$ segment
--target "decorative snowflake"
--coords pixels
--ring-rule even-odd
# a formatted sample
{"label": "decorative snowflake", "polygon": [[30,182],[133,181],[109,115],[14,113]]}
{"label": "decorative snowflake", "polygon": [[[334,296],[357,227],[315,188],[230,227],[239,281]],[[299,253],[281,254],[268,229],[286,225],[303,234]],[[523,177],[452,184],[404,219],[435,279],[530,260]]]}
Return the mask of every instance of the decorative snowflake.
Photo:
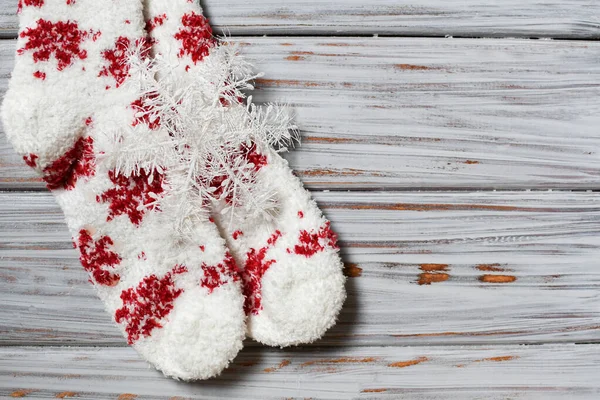
{"label": "decorative snowflake", "polygon": [[215,46],[216,42],[212,34],[212,30],[207,19],[203,16],[195,13],[193,11],[182,16],[182,23],[183,27],[173,36],[182,42],[178,56],[181,58],[186,55],[190,56],[192,60],[195,64],[209,54],[209,49]]}
{"label": "decorative snowflake", "polygon": [[296,254],[303,255],[308,258],[319,252],[323,251],[327,248],[332,248],[337,249],[337,234],[331,230],[329,221],[327,221],[325,225],[320,228],[318,232],[303,230],[300,232],[299,239],[299,244],[295,245],[293,250],[287,249],[288,253],[294,252]]}
{"label": "decorative snowflake", "polygon": [[[108,65],[103,67],[98,76],[111,76],[115,79],[117,88],[122,85],[129,76],[130,66],[128,59],[129,57],[128,52],[131,45],[131,41],[129,38],[121,36],[116,40],[113,49],[103,50],[102,56],[108,63]],[[147,44],[147,40],[142,38],[135,41],[136,47],[141,48],[141,57],[147,57],[151,47]]]}
{"label": "decorative snowflake", "polygon": [[134,288],[130,288],[123,291],[120,296],[124,306],[115,312],[115,322],[126,324],[125,330],[127,334],[128,343],[132,344],[142,336],[146,337],[150,336],[153,330],[162,327],[161,322],[173,309],[175,300],[182,294],[184,290],[180,288],[176,288],[173,276],[187,272],[186,266],[177,265],[173,269],[160,279],[154,274],[146,277]]}
{"label": "decorative snowflake", "polygon": [[42,19],[38,19],[36,28],[28,28],[20,33],[19,37],[28,39],[26,45],[16,51],[20,56],[27,51],[33,51],[33,59],[35,63],[42,61],[48,61],[53,53],[58,63],[57,68],[60,71],[73,64],[74,57],[83,60],[87,58],[87,51],[80,48],[83,41],[88,38],[89,33],[78,29],[78,23],[70,21],[59,21],[55,23]]}
{"label": "decorative snowflake", "polygon": [[92,277],[97,284],[107,286],[115,286],[120,280],[120,276],[105,269],[107,267],[113,268],[121,263],[121,257],[108,249],[113,245],[112,239],[107,236],[102,236],[99,240],[95,241],[87,230],[84,229],[79,232],[79,237],[76,245],[80,252],[80,260],[83,267]]}
{"label": "decorative snowflake", "polygon": [[163,184],[164,176],[156,171],[149,174],[142,168],[137,175],[126,176],[113,170],[108,172],[109,177],[114,186],[96,197],[97,202],[102,203],[110,202],[107,222],[120,215],[126,214],[132,223],[139,226],[147,209],[154,210],[159,210],[157,206],[153,204],[156,200],[157,196],[163,192]]}
{"label": "decorative snowflake", "polygon": [[208,289],[209,293],[211,293],[217,288],[227,283],[233,278],[233,282],[239,281],[238,269],[237,264],[230,253],[226,252],[225,258],[223,262],[218,264],[215,266],[209,266],[204,263],[202,265],[202,269],[204,273],[204,277],[200,280],[200,285]]}

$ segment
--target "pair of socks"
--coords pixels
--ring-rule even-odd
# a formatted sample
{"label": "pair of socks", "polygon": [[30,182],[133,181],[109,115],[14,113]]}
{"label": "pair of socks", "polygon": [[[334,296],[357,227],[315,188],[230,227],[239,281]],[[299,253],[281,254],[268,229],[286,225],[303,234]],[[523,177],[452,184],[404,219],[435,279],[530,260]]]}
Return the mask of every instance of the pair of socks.
{"label": "pair of socks", "polygon": [[165,375],[184,380],[206,379],[218,375],[241,349],[246,335],[264,344],[280,347],[313,342],[334,324],[345,297],[344,280],[335,235],[305,188],[272,146],[292,139],[293,125],[283,111],[274,106],[256,107],[244,98],[244,89],[250,89],[251,70],[232,45],[216,41],[199,5],[193,0],[18,0],[20,26],[15,66],[1,112],[7,137],[26,163],[40,174],[62,208],[82,264],[103,303],[131,346]]}

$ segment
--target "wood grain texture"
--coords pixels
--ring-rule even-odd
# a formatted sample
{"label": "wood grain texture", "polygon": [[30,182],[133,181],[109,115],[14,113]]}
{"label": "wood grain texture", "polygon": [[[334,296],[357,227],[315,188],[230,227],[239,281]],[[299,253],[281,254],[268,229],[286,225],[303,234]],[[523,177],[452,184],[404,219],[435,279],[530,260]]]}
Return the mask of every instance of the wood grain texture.
{"label": "wood grain texture", "polygon": [[[319,0],[307,0],[291,3],[272,0],[260,0],[249,2],[242,0],[219,1],[215,0],[201,0],[206,12],[218,33],[227,32],[235,35],[292,34],[327,34],[331,35],[374,34],[421,36],[438,36],[453,35],[457,36],[514,37],[600,38],[600,5],[595,0],[505,0],[493,3],[483,0],[374,0],[367,2],[360,0],[329,1]],[[14,37],[17,29],[16,0],[0,0],[0,33],[5,37]]]}
{"label": "wood grain texture", "polygon": [[[39,181],[12,151],[0,126],[0,191],[0,215],[0,398],[156,399],[280,399],[285,398],[462,400],[557,399],[594,400],[600,397],[600,265],[600,192],[515,191],[478,193],[475,189],[600,189],[600,41],[475,40],[471,39],[310,37],[321,35],[361,35],[513,37],[600,39],[600,3],[593,0],[506,0],[499,2],[476,0],[295,1],[293,6],[282,1],[202,0],[216,31],[246,36],[233,38],[266,76],[258,81],[254,100],[286,102],[295,108],[305,141],[301,149],[285,156],[310,188],[334,190],[314,193],[341,238],[349,298],[337,324],[319,343],[290,350],[268,349],[251,341],[221,378],[192,385],[163,378],[129,349],[87,281],[58,207]],[[16,0],[0,0],[0,38],[16,37]],[[0,97],[5,92],[13,63],[15,40],[1,40],[0,45]],[[266,34],[287,36],[262,38]]]}
{"label": "wood grain texture", "polygon": [[[600,189],[600,100],[600,42],[503,40],[387,38],[245,38],[240,40],[245,54],[267,75],[257,82],[255,100],[287,102],[295,109],[304,139],[301,148],[288,155],[292,165],[310,188],[363,189],[385,188],[411,190],[426,188],[516,189],[525,188]],[[0,188],[18,189],[43,187],[35,176],[14,153],[0,133]],[[4,90],[12,62],[14,41],[1,41],[0,89]]]}
{"label": "wood grain texture", "polygon": [[290,351],[262,348],[245,349],[219,379],[204,382],[187,383],[166,379],[140,359],[131,348],[0,348],[0,394],[7,397],[22,394],[27,398],[57,398],[71,396],[80,399],[245,399],[370,399],[374,398],[436,400],[470,399],[591,400],[600,397],[600,382],[597,378],[600,367],[600,345],[570,345],[463,347],[372,347],[348,349],[298,349]]}
{"label": "wood grain texture", "polygon": [[[600,342],[600,270],[597,263],[600,250],[600,193],[529,192],[479,193],[370,193],[318,192],[314,195],[340,235],[348,280],[349,298],[337,324],[318,345],[396,345],[579,342]],[[121,346],[126,344],[87,281],[87,275],[80,267],[60,210],[49,193],[0,193],[0,301],[0,345],[56,344]]]}

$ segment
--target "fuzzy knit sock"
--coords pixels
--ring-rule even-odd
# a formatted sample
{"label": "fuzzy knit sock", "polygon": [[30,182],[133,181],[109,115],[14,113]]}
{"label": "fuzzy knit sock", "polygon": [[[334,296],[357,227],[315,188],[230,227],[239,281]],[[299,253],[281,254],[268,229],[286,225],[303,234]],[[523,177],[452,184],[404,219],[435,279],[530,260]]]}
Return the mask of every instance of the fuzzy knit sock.
{"label": "fuzzy knit sock", "polygon": [[179,103],[179,108],[197,110],[198,118],[188,118],[191,122],[179,128],[210,133],[204,140],[220,140],[222,154],[224,149],[234,155],[220,154],[219,160],[225,160],[223,176],[214,173],[201,179],[212,187],[214,217],[234,257],[242,269],[248,335],[258,341],[272,346],[285,346],[311,342],[321,337],[335,322],[345,298],[343,267],[336,243],[336,235],[298,178],[294,176],[287,163],[271,146],[276,142],[289,140],[289,128],[294,128],[285,114],[270,104],[261,109],[244,100],[244,90],[253,88],[248,82],[255,77],[234,46],[214,40],[209,24],[195,0],[145,0],[145,14],[155,54],[170,65],[169,74],[177,76],[177,87],[186,89],[187,96]]}
{"label": "fuzzy knit sock", "polygon": [[[208,378],[217,375],[241,349],[245,333],[244,300],[236,265],[209,214],[181,207],[181,197],[176,189],[186,173],[148,158],[143,144],[168,141],[170,137],[149,105],[159,96],[147,88],[153,87],[144,69],[149,63],[142,0],[19,0],[20,30],[17,45],[16,63],[2,109],[2,117],[8,138],[27,164],[40,173],[63,210],[82,264],[105,307],[131,345],[146,359],[167,376],[187,380]],[[163,158],[178,161],[177,153]]]}

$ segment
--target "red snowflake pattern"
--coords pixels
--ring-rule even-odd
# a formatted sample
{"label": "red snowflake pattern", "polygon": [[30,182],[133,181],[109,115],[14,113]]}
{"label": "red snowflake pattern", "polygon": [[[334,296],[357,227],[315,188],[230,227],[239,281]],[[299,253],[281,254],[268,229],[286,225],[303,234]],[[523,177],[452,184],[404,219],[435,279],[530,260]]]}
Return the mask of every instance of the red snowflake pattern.
{"label": "red snowflake pattern", "polygon": [[28,28],[20,33],[20,38],[27,38],[27,42],[24,47],[17,50],[17,54],[21,55],[28,51],[33,51],[33,62],[48,61],[53,53],[57,61],[57,69],[61,71],[72,64],[75,57],[83,60],[87,58],[87,51],[80,48],[83,41],[88,38],[89,33],[78,29],[78,24],[71,21],[59,21],[55,23],[42,19],[38,19],[36,28]]}
{"label": "red snowflake pattern", "polygon": [[94,241],[90,233],[83,228],[79,233],[79,237],[77,242],[77,246],[80,252],[80,260],[83,267],[91,276],[97,284],[105,286],[115,286],[120,280],[120,276],[105,269],[107,267],[113,268],[120,264],[121,260],[119,255],[109,250],[109,247],[113,246],[113,242],[111,238],[107,236],[102,236],[99,240]]}
{"label": "red snowflake pattern", "polygon": [[186,55],[190,56],[192,60],[195,64],[209,54],[210,48],[214,46],[216,42],[212,34],[212,30],[207,19],[203,16],[195,13],[193,11],[182,16],[182,28],[174,35],[175,39],[181,41],[181,48],[178,55],[181,58]]}
{"label": "red snowflake pattern", "polygon": [[247,315],[252,314],[257,315],[262,308],[262,279],[264,275],[276,260],[271,259],[266,261],[266,254],[268,250],[275,246],[278,239],[283,235],[278,229],[267,241],[267,245],[257,250],[252,248],[247,252],[244,271],[242,272],[242,276],[244,283],[244,293],[245,299],[244,310]]}
{"label": "red snowflake pattern", "polygon": [[200,282],[201,286],[208,289],[209,293],[211,293],[217,288],[227,283],[232,279],[234,283],[239,280],[239,271],[236,262],[230,253],[226,252],[225,258],[222,263],[220,263],[215,266],[209,266],[204,263],[202,264],[202,268],[204,275]]}
{"label": "red snowflake pattern", "polygon": [[320,228],[318,232],[313,231],[309,233],[306,229],[301,231],[299,237],[299,243],[293,249],[287,249],[288,253],[292,253],[292,251],[296,254],[303,255],[308,258],[319,252],[323,251],[328,248],[338,249],[337,242],[337,236],[330,227],[330,222],[328,221]]}
{"label": "red snowflake pattern", "polygon": [[[128,62],[128,51],[131,45],[131,39],[122,36],[116,39],[114,47],[103,51],[102,56],[109,64],[103,67],[98,76],[111,76],[115,79],[117,88],[122,85],[129,76],[130,66]],[[141,57],[147,57],[150,51],[150,46],[146,39],[139,39],[135,41],[136,46],[141,46]]]}
{"label": "red snowflake pattern", "polygon": [[142,168],[137,175],[132,175],[128,177],[113,170],[108,172],[109,177],[114,186],[95,198],[98,203],[110,203],[107,221],[110,221],[120,215],[127,215],[132,223],[137,226],[139,226],[147,209],[160,211],[157,206],[150,204],[157,200],[150,194],[160,195],[163,191],[163,186],[164,176],[156,171],[150,174]]}
{"label": "red snowflake pattern", "polygon": [[18,0],[17,9],[17,13],[21,13],[22,10],[24,6],[31,6],[41,8],[44,4],[44,0]]}
{"label": "red snowflake pattern", "polygon": [[79,179],[83,177],[90,177],[95,175],[95,160],[93,146],[93,139],[90,137],[85,138],[81,136],[76,142],[73,147],[52,163],[43,169],[43,180],[47,183],[47,187],[51,190],[61,189],[72,190]]}
{"label": "red snowflake pattern", "polygon": [[115,312],[115,322],[126,324],[125,330],[127,334],[128,343],[131,345],[141,337],[149,337],[154,329],[162,327],[161,321],[173,310],[175,300],[182,294],[184,290],[180,288],[176,288],[173,276],[187,272],[186,266],[177,265],[173,269],[160,279],[154,274],[146,277],[134,288],[130,288],[123,291],[120,296],[123,306]]}

